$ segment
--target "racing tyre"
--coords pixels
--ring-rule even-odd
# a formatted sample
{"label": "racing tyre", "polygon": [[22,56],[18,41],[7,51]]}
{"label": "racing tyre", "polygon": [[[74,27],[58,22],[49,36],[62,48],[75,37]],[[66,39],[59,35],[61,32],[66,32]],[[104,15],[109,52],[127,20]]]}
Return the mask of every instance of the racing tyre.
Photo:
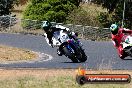
{"label": "racing tyre", "polygon": [[68,47],[64,47],[63,50],[63,52],[65,55],[66,56],[70,59],[71,59],[73,63],[77,63],[78,61],[73,53],[70,52],[67,48]]}
{"label": "racing tyre", "polygon": [[80,57],[77,59],[81,62],[85,62],[87,59],[87,57],[84,51],[85,50],[80,49],[79,51],[80,51],[77,57]]}

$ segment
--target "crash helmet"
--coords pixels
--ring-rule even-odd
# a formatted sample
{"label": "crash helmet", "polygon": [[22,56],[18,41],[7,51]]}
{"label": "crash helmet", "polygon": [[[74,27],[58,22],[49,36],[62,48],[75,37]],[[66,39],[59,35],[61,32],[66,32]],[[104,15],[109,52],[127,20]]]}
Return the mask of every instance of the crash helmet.
{"label": "crash helmet", "polygon": [[118,32],[118,25],[117,24],[113,24],[110,26],[110,30],[113,35],[116,35]]}
{"label": "crash helmet", "polygon": [[42,28],[46,31],[48,31],[52,25],[49,21],[43,21]]}

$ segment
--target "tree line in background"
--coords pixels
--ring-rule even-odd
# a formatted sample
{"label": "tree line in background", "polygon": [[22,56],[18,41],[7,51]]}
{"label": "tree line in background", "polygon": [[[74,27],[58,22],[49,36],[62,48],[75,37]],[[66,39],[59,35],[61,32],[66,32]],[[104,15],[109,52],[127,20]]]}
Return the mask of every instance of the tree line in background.
{"label": "tree line in background", "polygon": [[109,13],[99,13],[101,14],[97,17],[99,17],[99,21],[106,27],[112,23],[118,23],[120,26],[122,23],[123,16],[124,4],[125,1],[125,12],[124,16],[125,14],[124,23],[124,27],[131,28],[132,30],[132,1],[130,0],[95,0],[95,2],[93,3],[100,4],[105,8],[107,8],[108,12]]}
{"label": "tree line in background", "polygon": [[14,5],[18,5],[19,0],[0,0],[0,16],[4,15],[8,15],[11,14],[11,8],[12,10]]}
{"label": "tree line in background", "polygon": [[79,4],[78,0],[30,0],[31,2],[28,6],[24,13],[24,18],[28,19],[41,20],[39,21],[46,20],[57,22],[64,22],[66,21],[66,17],[67,17],[69,12],[73,10],[75,7],[79,6]]}
{"label": "tree line in background", "polygon": [[[97,26],[92,24],[99,24],[99,26],[105,27],[109,27],[110,25],[111,24],[117,22],[115,23],[121,24],[123,16],[122,13],[123,15],[124,0],[94,0],[93,3],[103,6],[105,8],[107,8],[108,12],[102,12],[95,18],[91,19],[96,21],[91,22],[90,16],[87,16],[87,12],[82,9],[79,5],[81,1],[82,0],[29,0],[30,2],[26,9],[24,13],[24,17],[25,19],[40,20],[40,21],[45,20],[53,21],[58,22],[69,23],[85,25]],[[19,2],[28,1],[26,0],[1,0],[0,3],[0,16],[2,15],[6,15],[10,14],[11,10],[15,4],[18,4]],[[129,2],[132,0],[125,0],[126,4],[125,15],[124,23],[125,22],[124,26],[130,28],[132,28],[132,2]],[[101,25],[99,23],[100,21]]]}

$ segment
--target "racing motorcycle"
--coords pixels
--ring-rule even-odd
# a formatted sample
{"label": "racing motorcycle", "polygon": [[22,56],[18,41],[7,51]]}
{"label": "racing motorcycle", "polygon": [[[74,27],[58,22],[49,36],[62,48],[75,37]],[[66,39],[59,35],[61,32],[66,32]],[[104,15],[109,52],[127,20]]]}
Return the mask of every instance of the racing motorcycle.
{"label": "racing motorcycle", "polygon": [[[64,55],[70,59],[72,60],[72,62],[76,63],[80,61],[81,62],[85,62],[87,59],[87,57],[84,51],[85,50],[81,48],[83,47],[78,43],[80,42],[77,42],[74,38],[70,38],[68,35],[64,30],[59,30],[61,31],[54,32],[52,39],[53,43],[54,48],[55,47],[59,47],[57,50],[57,54],[60,56]],[[45,38],[48,44],[51,46],[48,42],[49,42],[48,38],[46,37],[47,35],[45,32],[44,36],[45,34]]]}
{"label": "racing motorcycle", "polygon": [[132,57],[132,36],[128,35],[128,37],[127,35],[122,43],[123,47],[123,48],[125,52],[125,54],[128,54],[126,55]]}

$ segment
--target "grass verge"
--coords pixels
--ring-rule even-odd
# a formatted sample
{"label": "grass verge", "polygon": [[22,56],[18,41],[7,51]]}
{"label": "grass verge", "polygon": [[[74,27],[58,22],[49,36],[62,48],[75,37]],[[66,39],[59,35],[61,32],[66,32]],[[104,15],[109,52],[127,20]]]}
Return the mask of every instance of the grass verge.
{"label": "grass verge", "polygon": [[[76,74],[74,69],[64,69],[50,69],[48,70],[44,69],[36,70],[30,69],[24,70],[20,69],[16,70],[11,69],[9,70],[1,69],[0,72],[0,78],[1,76],[0,83],[0,88],[131,88],[132,84],[132,83],[128,84],[86,84],[82,86],[78,85],[75,80],[75,76]],[[90,70],[86,73],[93,74],[115,74],[119,73],[124,74],[128,74],[132,75],[132,71],[124,70],[123,71],[119,70],[102,70],[96,71]]]}
{"label": "grass verge", "polygon": [[0,45],[0,62],[14,61],[28,60],[32,60],[37,58],[39,56],[37,54],[33,52],[26,49],[22,49],[13,47],[6,46],[4,45]]}
{"label": "grass verge", "polygon": [[11,30],[0,30],[0,33],[18,33],[26,35],[26,34],[37,35],[44,35],[45,32],[41,29],[37,29],[35,30],[31,29],[25,30],[27,29],[23,29],[19,27],[17,27],[21,29],[12,28]]}

